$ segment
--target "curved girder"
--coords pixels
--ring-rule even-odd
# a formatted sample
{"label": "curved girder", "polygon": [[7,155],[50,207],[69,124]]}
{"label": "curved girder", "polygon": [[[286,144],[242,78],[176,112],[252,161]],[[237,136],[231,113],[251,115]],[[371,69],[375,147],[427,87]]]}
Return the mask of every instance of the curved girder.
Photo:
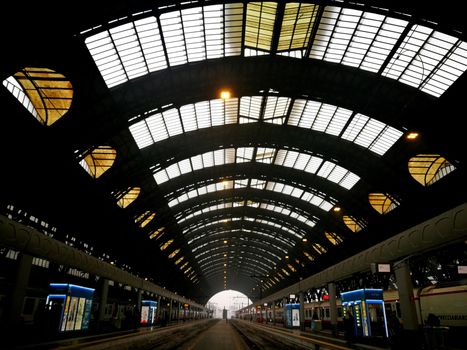
{"label": "curved girder", "polygon": [[206,230],[201,234],[199,233],[193,236],[193,238],[188,241],[189,246],[194,247],[197,245],[202,245],[213,238],[217,238],[219,235],[229,237],[234,234],[239,233],[250,239],[258,239],[259,236],[268,245],[272,245],[271,249],[279,256],[287,252],[293,247],[295,242],[286,241],[277,236],[269,235],[263,231],[255,230],[246,229],[241,222],[240,224],[241,228],[232,228],[228,224],[223,227],[220,225],[215,229]]}
{"label": "curved girder", "polygon": [[335,215],[331,213],[325,213],[314,205],[294,197],[280,193],[271,191],[264,191],[259,189],[249,188],[242,188],[226,191],[221,191],[209,193],[189,200],[178,205],[179,212],[183,212],[189,208],[197,206],[200,203],[209,203],[222,201],[224,199],[229,200],[232,198],[248,198],[254,201],[260,202],[263,201],[275,203],[286,203],[290,206],[297,209],[298,212],[306,214],[313,218],[314,217],[319,218],[318,224],[315,226],[324,226],[333,231],[336,231],[343,234],[347,232],[347,229],[341,220],[336,221]]}

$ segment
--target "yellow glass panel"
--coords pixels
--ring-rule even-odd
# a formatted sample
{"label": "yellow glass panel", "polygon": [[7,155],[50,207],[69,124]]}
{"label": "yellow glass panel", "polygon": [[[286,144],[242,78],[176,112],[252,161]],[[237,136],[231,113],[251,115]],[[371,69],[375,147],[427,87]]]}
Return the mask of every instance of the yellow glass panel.
{"label": "yellow glass panel", "polygon": [[152,239],[156,238],[159,235],[164,231],[165,227],[162,227],[156,230],[151,234],[150,234],[149,238]]}
{"label": "yellow glass panel", "polygon": [[296,269],[292,266],[294,265],[288,264],[287,265],[290,271],[295,272],[296,272]]}
{"label": "yellow glass panel", "polygon": [[122,196],[120,198],[117,202],[117,203],[121,208],[125,208],[130,204],[139,196],[140,192],[141,189],[139,187],[135,187],[131,189]]}
{"label": "yellow glass panel", "polygon": [[168,256],[169,258],[170,259],[174,258],[180,251],[180,249],[177,249],[174,251]]}
{"label": "yellow glass panel", "polygon": [[169,246],[173,243],[173,239],[170,239],[160,246],[161,251],[163,251]]}
{"label": "yellow glass panel", "polygon": [[307,252],[304,252],[304,254],[310,261],[314,261],[314,257]]}
{"label": "yellow glass panel", "polygon": [[315,251],[319,254],[322,254],[326,252],[327,250],[322,246],[318,243],[314,243],[312,246]]}
{"label": "yellow glass panel", "polygon": [[288,3],[286,5],[281,29],[278,46],[278,51],[305,48],[308,44],[319,6],[318,5],[301,3]]}
{"label": "yellow glass panel", "polygon": [[179,268],[182,270],[188,265],[188,261],[187,261]]}
{"label": "yellow glass panel", "polygon": [[175,265],[177,265],[184,260],[184,259],[183,255],[182,257],[178,258],[175,263]]}
{"label": "yellow glass panel", "polygon": [[152,220],[153,220],[156,214],[156,213],[150,211],[146,211],[146,212],[142,214],[135,220],[139,225],[142,229],[143,228]]}
{"label": "yellow glass panel", "polygon": [[325,232],[325,235],[328,240],[334,245],[338,245],[338,244],[342,243],[342,239],[336,234],[335,233]]}
{"label": "yellow glass panel", "polygon": [[116,158],[116,151],[112,148],[108,146],[101,146],[96,148],[91,152],[85,156],[83,160],[86,163],[87,167],[84,167],[93,178],[98,178],[112,166]]}
{"label": "yellow glass panel", "polygon": [[245,46],[259,49],[269,51],[271,47],[275,18],[276,17],[277,3],[269,2],[252,2],[247,4],[247,9],[245,31]]}
{"label": "yellow glass panel", "polygon": [[32,68],[28,67],[12,75],[21,87],[31,102],[36,113],[35,117],[43,124],[49,126],[65,115],[71,107],[73,92],[72,84],[63,75],[46,68]]}
{"label": "yellow glass panel", "polygon": [[187,274],[191,269],[192,271],[192,267],[191,266],[187,268],[184,272],[184,274]]}
{"label": "yellow glass panel", "polygon": [[356,220],[349,216],[343,216],[343,220],[346,226],[353,232],[357,232],[361,231],[363,227],[359,224]]}
{"label": "yellow glass panel", "polygon": [[370,193],[369,196],[369,201],[373,208],[381,214],[385,214],[396,208],[399,204],[399,202],[394,199],[388,195],[387,195],[383,193]]}
{"label": "yellow glass panel", "polygon": [[415,180],[424,186],[429,186],[454,170],[456,168],[444,158],[440,155],[434,154],[420,154],[410,159],[408,163],[408,168],[410,173]]}
{"label": "yellow glass panel", "polygon": [[286,270],[283,268],[281,269],[284,274],[288,276],[290,276],[290,273]]}

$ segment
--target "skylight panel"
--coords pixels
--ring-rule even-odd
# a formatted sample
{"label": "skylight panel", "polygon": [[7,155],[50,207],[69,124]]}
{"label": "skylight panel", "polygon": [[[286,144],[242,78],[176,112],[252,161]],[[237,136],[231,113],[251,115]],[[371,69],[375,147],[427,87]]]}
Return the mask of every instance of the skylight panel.
{"label": "skylight panel", "polygon": [[112,148],[108,146],[99,146],[90,151],[86,152],[81,155],[83,157],[80,164],[88,173],[91,177],[95,178],[99,178],[102,174],[111,168],[116,158],[116,151]]}
{"label": "skylight panel", "polygon": [[139,149],[141,149],[154,143],[154,142],[147,124],[145,120],[143,120],[139,122],[132,125],[130,125],[129,129]]}
{"label": "skylight panel", "polygon": [[348,170],[346,174],[338,184],[347,189],[351,189],[360,179],[360,177],[353,173],[349,171]]}
{"label": "skylight panel", "polygon": [[356,114],[344,132],[342,138],[356,143],[380,155],[382,155],[404,134],[398,130],[376,120],[360,114]]}
{"label": "skylight panel", "polygon": [[306,48],[308,44],[319,6],[318,5],[301,3],[286,3],[278,45],[278,51]]}
{"label": "skylight panel", "polygon": [[3,81],[3,84],[30,113],[43,125],[50,126],[67,113],[71,105],[73,97],[73,90],[71,82],[67,80],[65,76],[52,70],[47,68],[29,67],[25,67],[8,78]]}
{"label": "skylight panel", "polygon": [[223,38],[224,30],[224,21],[223,16],[224,14],[223,5],[212,5],[203,7],[204,23],[205,29],[206,51],[206,56],[208,59],[222,57],[224,54],[224,42]]}
{"label": "skylight panel", "polygon": [[395,44],[402,33],[408,22],[386,17],[382,15],[346,8],[327,6],[324,11],[309,57],[342,64],[367,70],[374,72],[378,71]]}
{"label": "skylight panel", "polygon": [[90,37],[85,40],[85,43],[99,70],[106,84],[110,88],[120,84],[129,80],[128,79],[122,63],[119,57],[115,46],[108,31],[106,31]]}
{"label": "skylight panel", "polygon": [[321,158],[314,156],[312,156],[309,161],[304,171],[314,174],[316,173],[323,161]]}
{"label": "skylight panel", "polygon": [[183,31],[182,22],[180,11],[172,11],[174,12],[163,13],[160,17],[161,28],[166,46],[169,64],[172,66],[177,65],[188,63],[188,59],[185,47],[185,45],[181,45],[181,43],[185,43],[185,39]]}
{"label": "skylight panel", "polygon": [[205,168],[214,166],[214,157],[213,152],[207,152],[202,155],[203,163]]}
{"label": "skylight panel", "polygon": [[266,104],[264,114],[264,120],[267,122],[274,122],[273,119],[278,119],[282,125],[283,119],[287,114],[291,99],[286,97],[282,97],[268,96],[266,99]]}
{"label": "skylight panel", "polygon": [[243,30],[243,3],[235,3],[231,4],[224,4],[224,13],[225,29],[224,33],[225,47],[225,56],[237,56],[241,55],[242,32]]}
{"label": "skylight panel", "polygon": [[195,171],[203,168],[203,164],[202,155],[197,155],[192,157],[191,156],[191,161],[193,169],[193,171]]}
{"label": "skylight panel", "polygon": [[288,123],[288,124],[323,132],[338,136],[350,117],[352,113],[351,111],[346,109],[327,104],[323,104],[315,101],[305,100],[295,100]]}
{"label": "skylight panel", "polygon": [[155,141],[153,142],[157,142],[168,138],[169,136],[161,113],[158,113],[146,119],[147,125],[153,139]]}
{"label": "skylight panel", "polygon": [[133,22],[110,29],[109,31],[113,41],[117,49],[119,57],[125,70],[128,79],[132,79],[147,74],[148,70],[144,60],[141,48],[139,44]]}
{"label": "skylight panel", "polygon": [[[246,123],[259,120],[260,118],[261,106],[263,98],[262,96],[245,96],[240,99],[240,115],[249,119],[254,119],[251,121],[244,121]],[[242,117],[240,121],[242,124]]]}
{"label": "skylight panel", "polygon": [[180,171],[177,163],[175,163],[166,168],[167,176],[168,174],[169,179],[172,179],[176,177],[180,176]]}
{"label": "skylight panel", "polygon": [[181,11],[183,23],[183,30],[185,38],[185,42],[188,59],[188,62],[200,61],[206,59],[205,35],[204,30],[203,11],[202,7],[193,8],[185,9]]}
{"label": "skylight panel", "polygon": [[236,162],[239,163],[248,162],[252,161],[253,153],[253,152],[255,148],[253,147],[239,147],[241,148],[237,148],[236,157]]}
{"label": "skylight panel", "polygon": [[255,158],[257,162],[271,164],[275,154],[276,149],[274,148],[268,148],[258,147],[257,149],[256,156]]}
{"label": "skylight panel", "polygon": [[167,68],[167,63],[156,18],[152,16],[134,22],[139,41],[143,52],[145,61],[150,72],[161,70]]}
{"label": "skylight panel", "polygon": [[170,137],[183,133],[182,125],[180,120],[179,113],[177,109],[173,108],[166,111],[162,113],[167,130]]}
{"label": "skylight panel", "polygon": [[247,6],[245,29],[245,46],[255,49],[259,49],[269,51],[271,47],[274,25],[276,14],[277,3],[269,2],[250,2]]}
{"label": "skylight panel", "polygon": [[466,47],[465,43],[454,37],[435,31],[430,28],[419,25],[413,25],[410,31],[397,51],[382,74],[384,76],[401,81],[401,82],[420,89],[425,92],[438,97],[467,69],[467,63],[465,59]]}

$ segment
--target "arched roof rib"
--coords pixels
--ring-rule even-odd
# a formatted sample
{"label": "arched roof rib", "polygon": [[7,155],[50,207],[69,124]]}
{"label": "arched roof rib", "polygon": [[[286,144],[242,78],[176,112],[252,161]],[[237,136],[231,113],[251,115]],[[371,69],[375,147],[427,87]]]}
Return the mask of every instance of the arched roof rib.
{"label": "arched roof rib", "polygon": [[[332,230],[341,234],[342,235],[347,232],[347,229],[341,221],[337,221],[330,213],[325,214],[315,206],[293,197],[276,192],[268,191],[263,191],[258,189],[248,188],[240,188],[242,189],[229,190],[228,193],[214,192],[189,200],[180,204],[177,208],[181,212],[191,207],[195,207],[201,203],[209,203],[213,201],[219,202],[225,200],[238,197],[245,198],[249,198],[256,201],[268,201],[272,203],[289,203],[290,206],[297,209],[303,214],[308,213],[313,217],[317,217],[320,219],[315,227],[320,227],[325,226]],[[163,221],[173,217],[171,215],[165,218],[163,216],[159,221],[156,219],[147,226],[153,224],[157,226]],[[174,221],[173,224],[168,226],[168,229],[175,229],[179,226]]]}
{"label": "arched roof rib", "polygon": [[[201,264],[200,265],[200,269],[204,272],[202,273],[207,273],[212,270],[221,267],[226,271],[231,271],[240,264],[245,263],[243,264],[249,263],[250,266],[255,267],[257,266],[261,268],[266,268],[267,264],[264,264],[265,257],[260,257],[262,259],[254,258],[254,249],[247,253],[245,250],[245,255],[242,259],[224,258],[223,257],[219,258],[212,259]],[[273,267],[269,266],[269,270]],[[251,247],[254,248],[254,246]]]}
{"label": "arched roof rib", "polygon": [[231,232],[241,232],[246,235],[250,233],[259,237],[264,237],[265,239],[275,243],[282,253],[295,246],[296,243],[292,237],[282,235],[280,231],[269,225],[259,222],[240,220],[224,222],[224,220],[220,220],[210,225],[209,221],[207,226],[200,226],[186,234],[185,236],[189,243],[194,242],[201,238],[205,238],[209,237],[213,234],[225,234],[226,236]]}
{"label": "arched roof rib", "polygon": [[262,209],[247,207],[241,207],[239,208],[231,208],[218,210],[201,215],[195,219],[187,221],[181,228],[185,236],[190,232],[205,224],[209,224],[217,221],[226,220],[242,220],[246,221],[261,220],[266,224],[279,230],[285,236],[298,242],[311,228],[297,220],[291,220],[288,216],[271,211]]}
{"label": "arched roof rib", "polygon": [[280,257],[293,248],[293,245],[284,244],[284,241],[278,238],[256,231],[246,231],[242,229],[231,229],[225,228],[224,230],[208,231],[201,237],[195,237],[190,240],[189,246],[194,253],[199,246],[209,242],[213,239],[220,239],[229,240],[230,237],[239,237],[239,238],[251,241],[258,241],[262,244],[269,247],[270,251],[276,256]]}

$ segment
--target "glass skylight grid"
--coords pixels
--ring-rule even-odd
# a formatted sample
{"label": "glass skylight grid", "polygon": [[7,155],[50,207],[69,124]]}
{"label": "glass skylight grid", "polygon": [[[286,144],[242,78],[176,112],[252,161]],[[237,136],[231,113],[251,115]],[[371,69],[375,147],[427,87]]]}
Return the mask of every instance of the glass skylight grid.
{"label": "glass skylight grid", "polygon": [[[246,206],[253,207],[258,207],[263,209],[280,213],[284,215],[289,216],[302,222],[311,227],[314,227],[316,223],[313,221],[308,219],[297,213],[293,213],[288,209],[284,207],[279,206],[265,203],[255,203],[255,205],[249,204]],[[233,203],[223,203],[214,205],[197,211],[189,215],[183,217],[177,221],[178,225],[193,217],[201,215],[205,213],[221,210],[233,207]]]}
{"label": "glass skylight grid", "polygon": [[233,123],[237,123],[238,107],[238,98],[233,98],[224,100],[220,99],[199,102],[199,103],[182,106],[179,110],[176,108],[169,109],[161,113],[154,114],[134,124],[129,127],[131,133],[140,149],[157,142],[182,133],[208,127]]}
{"label": "glass skylight grid", "polygon": [[24,91],[23,87],[22,87],[14,77],[15,76],[11,76],[3,81],[3,84],[18,101],[37,119],[40,120],[39,115],[32,102]]}
{"label": "glass skylight grid", "polygon": [[333,135],[338,136],[346,124],[348,120],[352,115],[352,111],[346,109],[323,103],[310,100],[298,99],[294,101],[288,122],[287,124],[304,128],[309,128],[313,130],[320,131]]}
{"label": "glass skylight grid", "polygon": [[288,111],[291,100],[290,98],[285,97],[268,96],[266,99],[266,104],[264,112],[264,121],[270,123],[278,124],[282,125],[284,121],[285,117],[288,113]]}
{"label": "glass skylight grid", "polygon": [[287,124],[323,132],[338,136],[339,134],[344,139],[354,142],[380,155],[384,155],[389,148],[401,137],[403,133],[396,129],[376,120],[360,114],[356,114],[351,120],[347,127],[343,130],[348,121],[352,115],[352,111],[315,101],[298,99],[294,102],[288,122]]}
{"label": "glass skylight grid", "polygon": [[245,38],[244,42],[246,46],[254,49],[258,49],[266,51],[270,51],[271,47],[274,25],[276,14],[277,3],[271,2],[251,2],[247,4],[247,8],[245,28]]}
{"label": "glass skylight grid", "polygon": [[262,96],[245,96],[240,99],[240,123],[248,123],[255,122],[259,121],[260,117],[261,109],[263,98]]}
{"label": "glass skylight grid", "polygon": [[438,97],[443,94],[446,89],[450,87],[455,80],[467,69],[467,44],[454,37],[432,30],[434,29],[419,25],[413,25],[411,29],[383,72],[383,75],[414,87],[418,88],[427,93]]}
{"label": "glass skylight grid", "polygon": [[277,50],[280,51],[301,49],[307,47],[319,7],[318,5],[302,3],[286,3],[281,29]]}
{"label": "glass skylight grid", "polygon": [[318,175],[327,179],[347,189],[351,189],[360,178],[359,176],[338,165],[315,156],[310,155],[293,151],[284,150],[280,149],[277,154],[276,159],[274,164],[293,168],[299,170]]}
{"label": "glass skylight grid", "polygon": [[365,12],[358,10],[331,6],[327,6],[324,10],[316,36],[309,57],[351,66],[374,72],[378,71],[395,44],[402,33],[408,22],[373,13]]}
{"label": "glass skylight grid", "polygon": [[370,150],[382,156],[403,134],[402,132],[396,129],[376,120],[360,114],[356,114],[342,135],[342,138],[353,142]]}

